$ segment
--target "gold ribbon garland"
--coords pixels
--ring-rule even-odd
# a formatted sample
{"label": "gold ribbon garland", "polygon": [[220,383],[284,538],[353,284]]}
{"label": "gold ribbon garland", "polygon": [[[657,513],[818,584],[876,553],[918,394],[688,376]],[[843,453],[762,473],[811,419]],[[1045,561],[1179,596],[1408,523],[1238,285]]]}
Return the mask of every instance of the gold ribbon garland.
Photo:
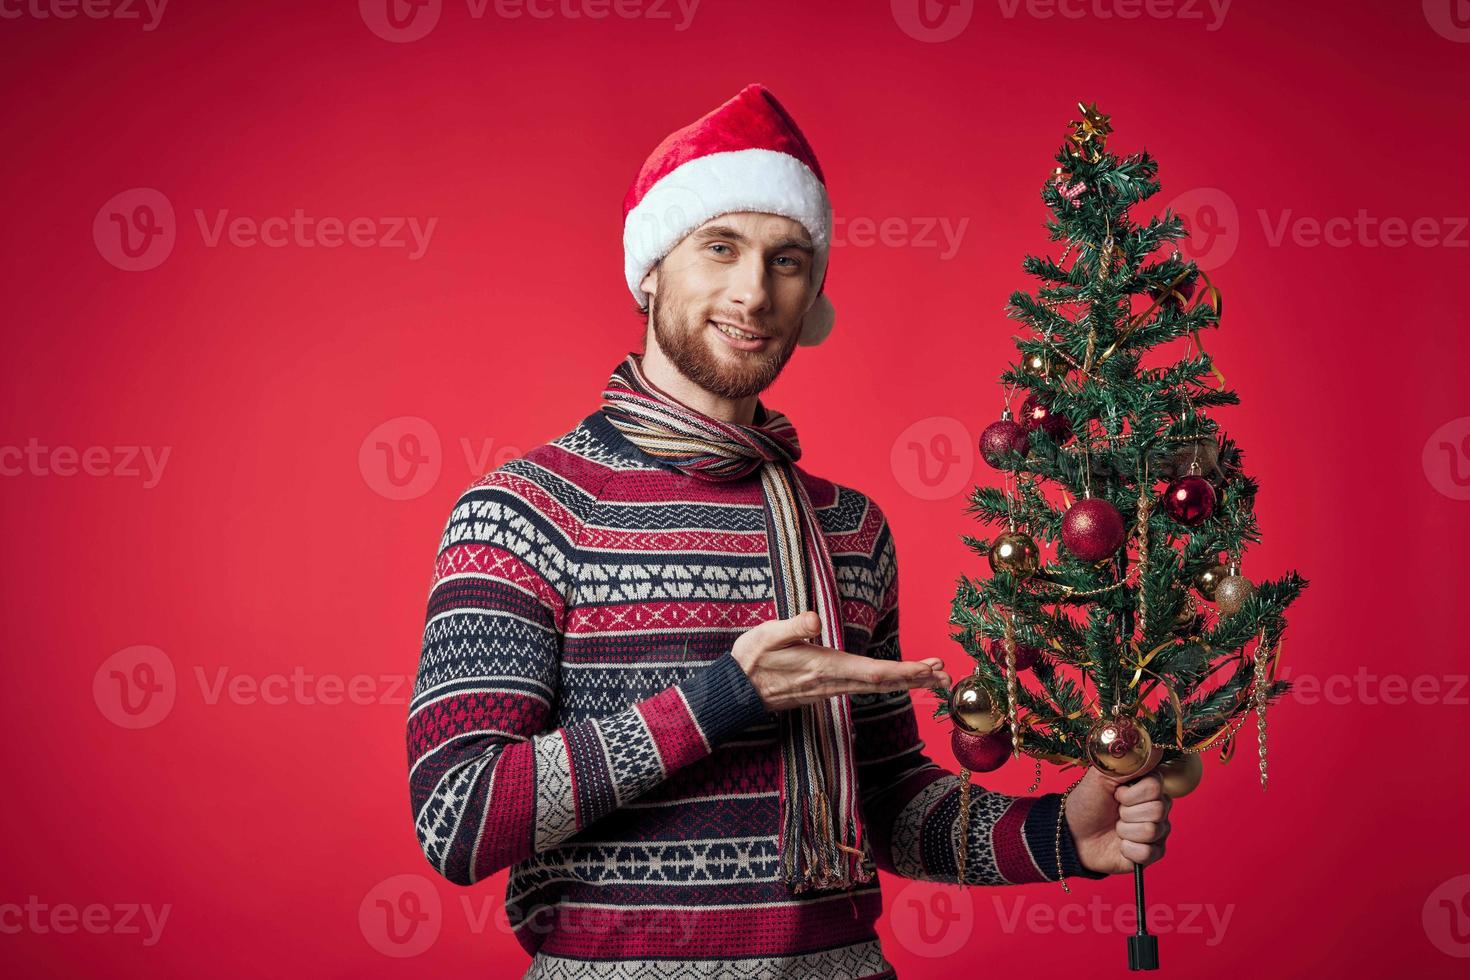
{"label": "gold ribbon garland", "polygon": [[[1165,302],[1172,297],[1177,298],[1181,307],[1187,314],[1202,302],[1208,300],[1218,319],[1223,311],[1223,301],[1219,289],[1215,287],[1205,271],[1196,266],[1193,270],[1187,269],[1174,279],[1146,310],[1130,319],[1117,338],[1098,358],[1099,365],[1113,354],[1124,340],[1141,325]],[[1197,272],[1205,284],[1205,288],[1197,293],[1191,301],[1177,289],[1192,272]],[[1211,360],[1210,371],[1218,380],[1217,390],[1223,390],[1227,380]],[[1199,328],[1188,331],[1201,353],[1207,353],[1199,334]]]}

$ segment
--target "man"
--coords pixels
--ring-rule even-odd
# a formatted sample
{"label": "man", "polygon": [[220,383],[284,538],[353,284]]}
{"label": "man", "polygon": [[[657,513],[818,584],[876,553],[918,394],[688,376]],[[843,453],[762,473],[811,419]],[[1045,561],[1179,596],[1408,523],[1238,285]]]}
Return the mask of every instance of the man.
{"label": "man", "polygon": [[863,494],[805,472],[792,423],[759,400],[799,345],[816,346],[832,330],[832,307],[823,292],[832,218],[820,167],[796,124],[768,91],[753,84],[711,113],[667,138],[644,165],[623,206],[626,281],[647,320],[644,351],[618,364],[597,409],[562,436],[476,480],[455,503],[440,544],[408,725],[411,795],[417,835],[430,864],[448,880],[467,887],[509,866],[507,917],[532,961],[526,977],[893,977],[873,929],[882,908],[876,869],[923,880],[1002,885],[1121,873],[1162,857],[1169,805],[1155,776],[1122,787],[1090,771],[1061,805],[1059,794],[1017,798],[973,787],[962,797],[958,777],[923,756],[910,690],[951,685],[940,658],[900,659],[895,541],[881,510]]}

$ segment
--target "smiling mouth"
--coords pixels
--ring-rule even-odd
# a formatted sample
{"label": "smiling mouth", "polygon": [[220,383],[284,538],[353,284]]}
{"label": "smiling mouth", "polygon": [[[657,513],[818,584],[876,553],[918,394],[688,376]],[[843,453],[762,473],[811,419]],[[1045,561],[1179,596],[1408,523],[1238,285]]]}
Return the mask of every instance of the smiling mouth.
{"label": "smiling mouth", "polygon": [[766,336],[749,332],[722,321],[710,320],[709,323],[722,333],[737,340],[750,342],[768,339]]}

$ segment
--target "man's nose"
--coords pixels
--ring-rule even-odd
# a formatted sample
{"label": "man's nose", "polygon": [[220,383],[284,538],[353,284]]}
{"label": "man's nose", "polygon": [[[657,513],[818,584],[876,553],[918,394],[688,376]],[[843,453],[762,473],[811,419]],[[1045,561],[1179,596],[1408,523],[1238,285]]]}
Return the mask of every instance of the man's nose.
{"label": "man's nose", "polygon": [[764,258],[760,256],[746,256],[732,269],[726,297],[733,304],[741,306],[750,317],[766,312],[769,302],[768,275]]}

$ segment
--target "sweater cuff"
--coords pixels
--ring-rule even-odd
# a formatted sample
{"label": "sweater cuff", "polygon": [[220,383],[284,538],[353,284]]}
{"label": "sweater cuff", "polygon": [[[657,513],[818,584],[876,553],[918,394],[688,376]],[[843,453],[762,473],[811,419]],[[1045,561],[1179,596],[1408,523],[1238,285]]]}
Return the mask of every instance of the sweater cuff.
{"label": "sweater cuff", "polygon": [[757,689],[731,651],[727,651],[679,685],[699,726],[712,750],[750,725],[767,717],[769,713]]}
{"label": "sweater cuff", "polygon": [[[1058,881],[1057,825],[1061,807],[1061,793],[1039,795],[1027,815],[1024,828],[1027,843],[1045,880]],[[1063,822],[1060,835],[1061,867],[1064,876],[1097,880],[1108,877],[1110,873],[1093,871],[1083,867],[1070,828]]]}

